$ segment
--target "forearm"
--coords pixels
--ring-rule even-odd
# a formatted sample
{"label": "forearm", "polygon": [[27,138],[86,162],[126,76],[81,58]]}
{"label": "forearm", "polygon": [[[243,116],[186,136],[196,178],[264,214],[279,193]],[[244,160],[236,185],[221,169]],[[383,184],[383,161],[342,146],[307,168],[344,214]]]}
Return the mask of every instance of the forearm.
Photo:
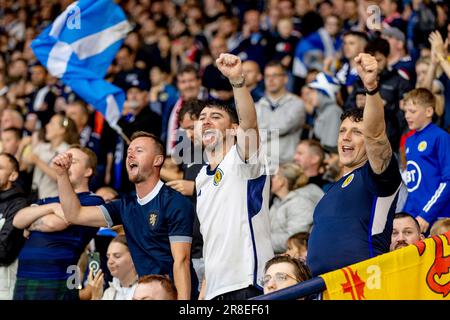
{"label": "forearm", "polygon": [[61,218],[55,214],[49,214],[44,216],[43,216],[38,219],[31,224],[28,228],[29,231],[52,232],[61,231],[65,229],[66,229],[69,224]]}
{"label": "forearm", "polygon": [[33,222],[46,215],[54,213],[52,207],[49,203],[48,205],[36,206],[32,206],[21,209],[15,216],[13,222],[14,226],[19,229],[23,229],[28,228]]}
{"label": "forearm", "polygon": [[367,155],[371,168],[376,174],[380,174],[385,171],[390,162],[392,155],[392,149],[386,133],[386,127],[384,117],[384,107],[380,96],[377,92],[374,96],[366,95],[366,105],[364,109],[364,133]]}
{"label": "forearm", "polygon": [[78,216],[81,210],[81,206],[78,198],[71,184],[67,173],[57,177],[58,190],[60,197],[60,202],[65,216],[67,221],[71,223],[75,223],[76,224]]}
{"label": "forearm", "polygon": [[253,129],[257,129],[257,117],[254,102],[251,96],[250,92],[245,85],[241,88],[233,87],[234,98],[236,106],[236,110],[238,114],[239,118],[239,125],[241,129],[246,130]]}
{"label": "forearm", "polygon": [[41,159],[37,158],[35,165],[42,171],[52,179],[52,180],[56,181],[56,178],[57,180],[56,174],[52,168],[47,164],[43,161]]}
{"label": "forearm", "polygon": [[364,123],[364,133],[365,137],[371,138],[375,138],[387,133],[384,133],[386,129],[384,115],[384,105],[379,92],[374,95],[370,95],[366,94],[366,102],[363,115]]}
{"label": "forearm", "polygon": [[191,282],[190,267],[189,269],[190,263],[189,259],[184,259],[182,260],[174,261],[173,269],[174,279],[174,283],[178,293],[178,300],[189,300],[191,291]]}
{"label": "forearm", "polygon": [[450,199],[450,181],[445,181],[440,183],[438,187],[435,191],[432,196],[422,209],[422,212],[418,215],[429,223],[438,218],[440,214],[444,214],[445,209],[446,205]]}

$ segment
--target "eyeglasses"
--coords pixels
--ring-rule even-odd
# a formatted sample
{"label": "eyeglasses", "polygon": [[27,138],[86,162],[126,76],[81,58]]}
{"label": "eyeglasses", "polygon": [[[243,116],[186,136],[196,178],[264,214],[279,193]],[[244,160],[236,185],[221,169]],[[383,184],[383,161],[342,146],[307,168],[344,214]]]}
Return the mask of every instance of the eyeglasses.
{"label": "eyeglasses", "polygon": [[[289,278],[290,278],[298,282],[300,281],[296,278],[288,274],[280,272],[277,273],[276,272],[273,278],[276,283],[280,283],[285,281]],[[269,283],[272,278],[272,276],[270,275],[265,275],[261,280],[261,282],[264,287]]]}

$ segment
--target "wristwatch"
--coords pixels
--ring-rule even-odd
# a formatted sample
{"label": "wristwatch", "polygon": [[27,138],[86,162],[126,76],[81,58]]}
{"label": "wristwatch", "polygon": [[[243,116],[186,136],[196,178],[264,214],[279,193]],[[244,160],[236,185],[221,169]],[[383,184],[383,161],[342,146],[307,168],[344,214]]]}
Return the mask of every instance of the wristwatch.
{"label": "wristwatch", "polygon": [[230,81],[231,86],[234,88],[240,88],[244,86],[245,84],[245,77],[242,75],[240,80],[236,81]]}

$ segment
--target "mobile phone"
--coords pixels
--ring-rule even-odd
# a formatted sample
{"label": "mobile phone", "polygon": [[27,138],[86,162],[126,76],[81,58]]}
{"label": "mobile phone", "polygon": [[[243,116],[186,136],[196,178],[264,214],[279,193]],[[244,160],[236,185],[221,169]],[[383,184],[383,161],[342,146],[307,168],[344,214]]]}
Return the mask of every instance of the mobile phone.
{"label": "mobile phone", "polygon": [[100,254],[97,252],[91,252],[89,253],[88,254],[88,266],[89,270],[92,270],[94,278],[100,269]]}

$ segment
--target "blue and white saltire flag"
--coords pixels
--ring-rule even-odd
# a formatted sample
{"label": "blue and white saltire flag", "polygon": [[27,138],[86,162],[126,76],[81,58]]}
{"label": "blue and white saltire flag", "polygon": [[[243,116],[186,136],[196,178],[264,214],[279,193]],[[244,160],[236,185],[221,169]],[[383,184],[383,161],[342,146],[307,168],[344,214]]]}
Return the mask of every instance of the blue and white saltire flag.
{"label": "blue and white saltire flag", "polygon": [[113,128],[117,130],[117,125],[125,99],[125,93],[119,88],[104,80],[107,71],[128,32],[132,29],[122,9],[112,0],[81,0],[73,3],[48,27],[32,42],[31,47],[38,60],[44,65],[53,76],[59,78],[75,92],[79,97],[102,113]]}

